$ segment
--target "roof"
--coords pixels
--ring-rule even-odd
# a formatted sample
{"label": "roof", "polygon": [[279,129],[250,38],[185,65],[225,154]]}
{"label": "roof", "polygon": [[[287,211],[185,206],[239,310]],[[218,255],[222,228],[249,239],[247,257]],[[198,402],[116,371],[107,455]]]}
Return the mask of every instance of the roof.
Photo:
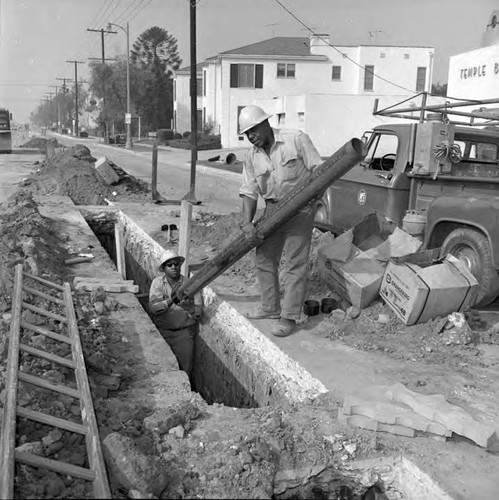
{"label": "roof", "polygon": [[308,37],[275,37],[270,39],[244,46],[219,53],[222,55],[237,54],[240,55],[269,55],[292,56],[310,56],[310,42]]}

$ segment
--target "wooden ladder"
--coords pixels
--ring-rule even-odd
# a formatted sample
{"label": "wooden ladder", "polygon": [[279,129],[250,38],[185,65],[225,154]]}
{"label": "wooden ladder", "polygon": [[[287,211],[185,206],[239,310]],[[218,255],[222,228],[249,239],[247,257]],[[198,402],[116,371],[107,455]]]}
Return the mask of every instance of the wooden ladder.
{"label": "wooden ladder", "polygon": [[[3,417],[0,447],[0,499],[12,499],[14,495],[15,462],[50,470],[73,477],[91,481],[95,498],[111,498],[106,469],[101,447],[97,423],[90,391],[71,293],[70,285],[66,283],[61,286],[41,278],[23,272],[22,264],[17,264],[15,270],[15,279],[12,303],[12,311],[6,381],[6,396]],[[16,417],[22,417],[44,424],[85,436],[89,468],[82,467],[28,453],[16,451]],[[78,399],[81,411],[81,424],[22,407],[17,404],[18,381],[27,383]],[[36,376],[19,371],[19,351],[42,358],[62,367],[74,369],[77,389],[61,384],[55,384]],[[21,329],[43,335],[59,342],[67,343],[71,348],[72,359],[65,358],[46,351],[31,347],[20,342]],[[24,309],[43,316],[51,318],[61,324],[61,331],[67,331],[67,335],[56,333],[45,328],[31,324],[23,320],[21,314]],[[65,311],[64,316],[42,309],[23,301],[23,291],[63,306]],[[24,284],[23,277],[29,278],[49,289],[54,290],[58,297],[50,293],[45,293]]]}

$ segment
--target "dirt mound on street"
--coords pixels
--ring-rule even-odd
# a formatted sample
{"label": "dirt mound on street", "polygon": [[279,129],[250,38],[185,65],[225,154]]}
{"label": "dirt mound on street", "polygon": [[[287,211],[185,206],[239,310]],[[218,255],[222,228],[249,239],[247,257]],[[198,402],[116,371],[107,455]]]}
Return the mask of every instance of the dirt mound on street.
{"label": "dirt mound on street", "polygon": [[46,152],[47,146],[47,142],[51,143],[55,148],[59,148],[64,147],[60,144],[59,144],[56,138],[34,137],[19,146],[22,148],[38,148],[41,152]]}
{"label": "dirt mound on street", "polygon": [[76,205],[107,205],[106,200],[124,200],[128,201],[145,199],[150,191],[145,183],[129,175],[117,166],[115,169],[120,180],[117,184],[111,186],[107,184],[98,173],[94,166],[96,159],[92,157],[88,148],[82,145],[75,145],[74,147],[58,152],[51,158],[41,163],[37,171],[23,182],[23,187],[36,194],[43,195],[57,194],[70,197]]}

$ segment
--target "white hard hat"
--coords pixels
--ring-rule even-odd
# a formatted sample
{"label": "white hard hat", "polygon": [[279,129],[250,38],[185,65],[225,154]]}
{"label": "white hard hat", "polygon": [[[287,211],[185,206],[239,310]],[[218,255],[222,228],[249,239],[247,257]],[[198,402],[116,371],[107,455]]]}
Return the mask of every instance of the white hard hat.
{"label": "white hard hat", "polygon": [[183,263],[186,259],[184,257],[179,255],[177,251],[172,249],[167,249],[164,254],[160,264],[158,267],[159,270],[162,271],[164,270],[164,265],[171,260],[179,260]]}
{"label": "white hard hat", "polygon": [[240,113],[239,118],[239,134],[243,134],[255,126],[261,123],[266,120],[272,116],[265,113],[263,109],[255,105],[250,105],[243,108]]}

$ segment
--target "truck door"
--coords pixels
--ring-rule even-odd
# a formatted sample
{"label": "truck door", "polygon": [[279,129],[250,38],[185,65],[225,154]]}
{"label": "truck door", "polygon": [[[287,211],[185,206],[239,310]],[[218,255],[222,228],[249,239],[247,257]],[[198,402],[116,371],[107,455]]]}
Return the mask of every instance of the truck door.
{"label": "truck door", "polygon": [[[363,217],[375,211],[400,224],[408,206],[410,182],[405,172],[411,168],[408,161],[409,155],[410,140],[408,136],[402,142],[395,131],[375,129],[372,134],[367,144],[368,152],[364,161],[354,167],[328,189],[329,216],[330,224],[335,230],[345,230],[359,222]],[[410,128],[405,128],[406,135]]]}

